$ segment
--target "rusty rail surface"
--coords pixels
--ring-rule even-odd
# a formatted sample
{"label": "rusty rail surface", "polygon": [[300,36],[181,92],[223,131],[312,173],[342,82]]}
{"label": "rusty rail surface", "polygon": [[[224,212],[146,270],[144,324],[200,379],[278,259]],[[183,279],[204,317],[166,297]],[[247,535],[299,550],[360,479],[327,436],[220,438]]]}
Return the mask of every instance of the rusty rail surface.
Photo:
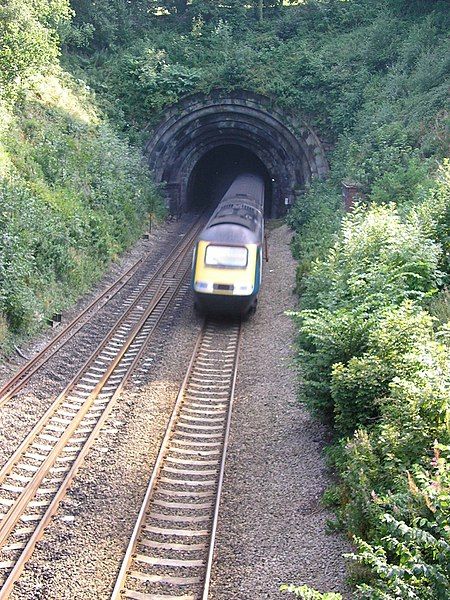
{"label": "rusty rail surface", "polygon": [[191,252],[194,241],[203,223],[197,223],[159,271],[159,276],[148,282],[72,380],[20,445],[0,471],[0,557],[0,600],[8,598],[27,561],[45,530],[87,454],[98,436],[126,382],[134,370],[155,330],[168,310],[174,303],[181,289],[187,287],[186,281],[191,265]]}
{"label": "rusty rail surface", "polygon": [[[9,379],[0,387],[0,407],[16,395],[40,369],[46,365],[73,337],[83,329],[96,314],[116,297],[137,273],[140,267],[145,265],[149,255],[138,259],[134,264],[104,291],[85,307],[80,314],[67,325],[40,350],[38,354],[28,361]],[[150,281],[154,281],[163,274],[169,268],[165,262],[157,271],[142,278],[140,283],[144,285]],[[175,247],[167,258],[169,265],[185,242],[184,238]],[[200,229],[199,225],[205,222],[201,215],[186,236],[190,237],[193,230],[197,234]],[[139,292],[137,287],[128,295],[131,302],[133,294]]]}
{"label": "rusty rail surface", "polygon": [[139,600],[207,600],[227,448],[238,362],[241,333],[241,322],[223,323],[206,320],[198,339],[159,452],[142,506],[112,594],[112,600],[126,599]]}

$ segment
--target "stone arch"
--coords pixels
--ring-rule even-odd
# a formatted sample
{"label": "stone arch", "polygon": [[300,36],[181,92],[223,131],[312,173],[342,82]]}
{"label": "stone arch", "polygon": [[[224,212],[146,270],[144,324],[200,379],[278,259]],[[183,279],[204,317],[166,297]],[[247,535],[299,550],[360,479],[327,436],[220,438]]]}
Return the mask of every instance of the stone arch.
{"label": "stone arch", "polygon": [[328,172],[328,165],[323,146],[316,134],[306,122],[280,109],[270,98],[248,92],[240,91],[227,94],[215,92],[206,97],[201,95],[188,97],[166,111],[163,119],[151,134],[144,150],[157,184],[165,181],[168,206],[172,213],[178,213],[186,208],[188,183],[196,164],[210,151],[220,146],[229,144],[241,146],[254,153],[264,165],[273,180],[273,201],[270,217],[283,216],[287,206],[293,201],[295,192],[308,186],[312,178],[325,178]]}

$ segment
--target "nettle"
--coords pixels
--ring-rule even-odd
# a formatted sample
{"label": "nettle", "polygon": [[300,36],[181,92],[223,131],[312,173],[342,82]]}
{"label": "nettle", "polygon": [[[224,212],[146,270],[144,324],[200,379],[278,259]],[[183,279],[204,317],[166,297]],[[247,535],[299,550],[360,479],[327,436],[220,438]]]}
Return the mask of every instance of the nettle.
{"label": "nettle", "polygon": [[398,518],[395,514],[386,512],[380,516],[380,526],[383,532],[380,542],[374,545],[357,538],[358,554],[349,555],[352,560],[363,566],[368,576],[368,582],[359,586],[356,594],[358,598],[370,600],[394,600],[398,598],[409,598],[419,600],[447,600],[450,586],[450,446],[435,443],[432,469],[428,470],[416,468],[413,476],[409,476],[409,491],[416,501],[416,511],[408,523]]}

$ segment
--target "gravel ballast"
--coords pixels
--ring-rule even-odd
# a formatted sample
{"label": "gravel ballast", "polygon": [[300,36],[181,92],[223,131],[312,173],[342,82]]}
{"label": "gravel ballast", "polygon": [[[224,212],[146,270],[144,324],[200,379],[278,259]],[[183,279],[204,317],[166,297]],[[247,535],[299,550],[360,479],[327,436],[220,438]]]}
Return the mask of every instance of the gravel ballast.
{"label": "gravel ballast", "polygon": [[[290,232],[285,225],[272,231],[269,240],[270,262],[265,265],[264,284],[257,313],[245,323],[218,532],[210,598],[214,600],[274,598],[284,597],[277,589],[282,582],[306,583],[322,590],[347,592],[344,582],[344,561],[341,555],[350,548],[340,535],[326,535],[326,522],[332,515],[320,505],[321,494],[331,482],[322,453],[326,432],[298,403],[296,396],[296,376],[292,365],[294,328],[284,311],[295,306],[294,284],[295,264],[289,249]],[[23,574],[11,600],[109,600],[140,506],[157,453],[202,322],[193,312],[192,295],[187,292],[174,317],[157,336],[127,390],[121,397],[107,426],[77,475],[72,487]],[[42,411],[42,403],[32,407],[26,404],[27,420]],[[4,441],[10,450],[13,442],[7,435]]]}
{"label": "gravel ballast", "polygon": [[295,371],[292,365],[294,354],[292,346],[295,332],[291,319],[284,312],[295,307],[295,264],[288,245],[292,234],[285,225],[271,231],[269,239],[269,261],[265,266],[263,286],[257,311],[244,328],[234,408],[217,537],[211,596],[213,600],[241,600],[286,597],[277,590],[281,583],[304,583],[321,590],[346,592],[343,553],[351,549],[340,534],[326,534],[326,523],[333,515],[322,507],[320,500],[324,491],[331,483],[330,473],[325,469],[323,450],[326,431],[297,401]]}

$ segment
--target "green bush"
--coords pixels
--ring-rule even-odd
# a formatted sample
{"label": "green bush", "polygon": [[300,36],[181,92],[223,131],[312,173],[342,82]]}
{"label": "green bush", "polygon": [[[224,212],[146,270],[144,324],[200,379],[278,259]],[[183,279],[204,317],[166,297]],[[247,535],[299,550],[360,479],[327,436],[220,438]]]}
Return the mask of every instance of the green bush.
{"label": "green bush", "polygon": [[436,445],[434,464],[431,470],[417,469],[415,480],[410,478],[410,494],[414,497],[416,505],[415,515],[409,517],[409,524],[390,513],[383,513],[379,518],[383,535],[378,544],[371,544],[361,539],[357,540],[359,553],[350,555],[354,561],[363,566],[367,573],[368,582],[358,586],[357,598],[371,600],[384,600],[392,598],[413,598],[419,600],[447,600],[450,587],[450,537],[448,524],[450,516],[450,479],[449,446]]}
{"label": "green bush", "polygon": [[350,307],[356,304],[363,304],[375,308],[391,303],[398,303],[407,298],[422,299],[436,290],[440,280],[437,268],[441,253],[440,247],[425,235],[418,223],[404,222],[394,206],[372,206],[368,208],[362,205],[353,210],[344,220],[336,242],[329,252],[327,258],[320,260],[313,264],[311,271],[304,282],[305,291],[301,301],[309,307],[320,306],[332,309],[336,307]]}
{"label": "green bush", "polygon": [[[387,391],[382,391],[376,400],[378,414],[376,421],[366,424],[366,429],[359,429],[353,437],[342,441],[339,450],[333,454],[342,476],[340,522],[354,534],[376,539],[380,537],[379,526],[379,514],[383,507],[394,511],[396,517],[410,522],[411,517],[418,514],[408,483],[408,473],[418,469],[428,468],[435,439],[446,445],[450,442],[450,431],[448,427],[450,420],[450,351],[445,342],[446,330],[434,334],[424,312],[422,325],[412,332],[416,339],[410,338],[410,348],[406,342],[403,356],[400,348],[403,343],[401,336],[395,352],[401,365],[396,376],[386,385]],[[416,322],[422,316],[417,312],[415,316]]]}
{"label": "green bush", "polygon": [[60,53],[59,45],[61,28],[68,23],[71,12],[68,0],[5,0],[0,7],[0,38],[2,42],[0,49],[0,88],[0,95],[11,94],[15,86],[22,78],[34,73],[44,66],[53,65]]}
{"label": "green bush", "polygon": [[334,413],[331,391],[332,369],[334,364],[340,362],[347,363],[354,355],[363,354],[367,346],[367,339],[371,326],[371,314],[363,307],[355,306],[352,310],[340,309],[332,311],[326,309],[306,310],[293,314],[299,328],[298,343],[298,359],[300,370],[300,397],[310,407],[312,411],[328,418],[332,418]]}
{"label": "green bush", "polygon": [[411,220],[419,222],[426,235],[435,240],[441,245],[442,251],[439,266],[439,268],[443,275],[443,284],[447,286],[450,282],[450,162],[447,158],[438,169],[434,183],[427,191],[422,201],[417,202],[415,206],[411,207]]}
{"label": "green bush", "polygon": [[292,244],[292,249],[294,256],[298,260],[297,273],[297,289],[300,294],[303,290],[303,277],[310,271],[313,261],[323,255],[329,247],[338,228],[343,215],[342,197],[336,193],[334,186],[328,182],[318,182],[313,183],[310,189],[303,195],[299,197],[287,217],[287,222],[295,232]]}
{"label": "green bush", "polygon": [[366,350],[360,357],[355,353],[347,363],[337,362],[332,367],[331,392],[333,403],[336,430],[339,435],[351,435],[359,426],[372,424],[379,420],[382,400],[389,392],[389,387],[394,378],[406,379],[422,368],[422,356],[420,348],[434,339],[433,319],[424,311],[408,301],[397,307],[391,307],[377,312],[370,324],[366,342]]}
{"label": "green bush", "polygon": [[[303,280],[304,290],[301,300],[302,306],[311,307],[297,313],[299,332],[298,340],[302,396],[313,410],[337,417],[339,426],[351,431],[366,410],[366,419],[372,419],[377,414],[370,399],[383,388],[391,370],[385,364],[387,356],[364,356],[370,347],[370,333],[374,331],[381,315],[407,298],[426,299],[436,288],[438,281],[437,266],[441,249],[425,235],[417,224],[403,222],[394,207],[376,206],[369,208],[360,206],[345,218],[336,241],[326,258],[313,263],[310,274]],[[374,368],[366,389],[362,378],[362,388],[359,392],[358,372],[361,368],[366,375]],[[357,402],[350,403],[355,416],[345,426],[345,420],[350,417],[345,405],[353,393]],[[331,391],[333,368],[338,362],[334,374],[334,399]],[[347,370],[345,365],[353,359]],[[339,409],[334,407],[338,399]]]}
{"label": "green bush", "polygon": [[5,322],[13,335],[30,333],[43,324],[49,315],[62,309],[88,289],[103,271],[110,260],[116,258],[141,232],[147,216],[161,207],[157,193],[140,159],[140,154],[117,136],[110,125],[97,114],[88,91],[55,67],[54,74],[35,76],[22,84],[15,111],[3,104],[4,125],[0,130],[0,311],[3,326],[2,349],[9,343],[4,328]]}
{"label": "green bush", "polygon": [[323,594],[313,589],[306,585],[301,586],[287,585],[280,586],[280,591],[287,592],[293,594],[294,596],[303,600],[342,600],[342,596],[340,594],[332,593],[325,593]]}

